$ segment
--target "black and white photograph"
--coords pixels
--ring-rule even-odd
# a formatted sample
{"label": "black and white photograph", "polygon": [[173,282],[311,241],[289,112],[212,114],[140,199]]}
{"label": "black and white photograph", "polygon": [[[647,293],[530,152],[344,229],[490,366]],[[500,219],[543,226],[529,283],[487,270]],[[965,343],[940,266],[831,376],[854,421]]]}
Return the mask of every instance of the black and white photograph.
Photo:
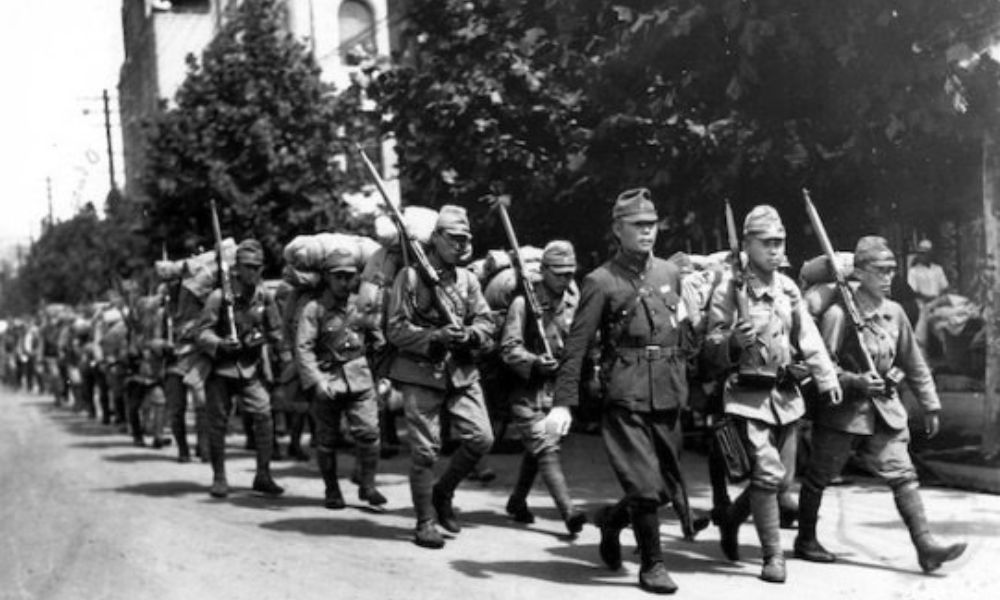
{"label": "black and white photograph", "polygon": [[0,182],[0,600],[456,600],[600,600],[671,596],[696,600],[987,600],[1000,594],[1000,22],[1000,0],[48,0],[10,4],[0,42]]}

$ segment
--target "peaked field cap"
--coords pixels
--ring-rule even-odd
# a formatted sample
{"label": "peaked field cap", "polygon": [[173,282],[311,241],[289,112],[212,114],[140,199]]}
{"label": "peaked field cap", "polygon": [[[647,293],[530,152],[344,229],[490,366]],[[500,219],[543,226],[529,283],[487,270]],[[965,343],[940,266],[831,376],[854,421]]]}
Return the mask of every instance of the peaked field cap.
{"label": "peaked field cap", "polygon": [[347,272],[356,273],[358,269],[356,259],[353,253],[344,248],[335,248],[324,256],[322,263],[323,270],[327,272]]}
{"label": "peaked field cap", "polygon": [[435,229],[451,234],[463,235],[471,237],[471,229],[466,209],[456,205],[447,204],[440,207]]}
{"label": "peaked field cap", "polygon": [[613,219],[620,219],[629,223],[657,221],[658,217],[655,206],[652,201],[650,191],[646,188],[633,188],[620,193],[615,201],[612,212]]}
{"label": "peaked field cap", "polygon": [[918,243],[916,248],[918,252],[929,252],[933,249],[933,245],[931,241],[927,239],[921,239]]}
{"label": "peaked field cap", "polygon": [[897,263],[886,239],[879,236],[865,236],[860,238],[855,249],[854,256],[854,262],[856,266],[864,266],[871,265],[875,266],[894,267]]}
{"label": "peaked field cap", "polygon": [[743,234],[745,237],[751,235],[763,239],[783,239],[787,236],[779,213],[772,205],[757,205],[748,213],[744,221]]}
{"label": "peaked field cap", "polygon": [[263,265],[264,261],[264,253],[260,242],[255,239],[249,238],[240,242],[236,250],[236,261],[239,264],[254,265]]}
{"label": "peaked field cap", "polygon": [[542,265],[556,273],[575,272],[577,266],[574,248],[570,242],[565,240],[553,240],[546,245],[542,255]]}

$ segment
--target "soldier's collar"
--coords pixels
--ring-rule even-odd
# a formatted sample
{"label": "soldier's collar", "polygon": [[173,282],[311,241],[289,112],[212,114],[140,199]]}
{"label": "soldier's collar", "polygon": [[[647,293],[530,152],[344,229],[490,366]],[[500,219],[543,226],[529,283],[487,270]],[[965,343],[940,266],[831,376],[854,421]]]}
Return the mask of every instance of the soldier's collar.
{"label": "soldier's collar", "polygon": [[770,283],[764,282],[757,274],[752,271],[747,271],[747,287],[753,297],[759,298],[764,296],[768,296],[773,299],[777,297],[778,276],[775,273]]}
{"label": "soldier's collar", "polygon": [[329,288],[325,288],[320,298],[321,304],[328,310],[333,310],[338,309],[342,311],[346,310],[349,300],[349,298],[342,301],[336,299]]}
{"label": "soldier's collar", "polygon": [[855,294],[855,301],[862,318],[867,319],[877,316],[884,318],[889,318],[888,304],[886,298],[882,298],[875,304],[864,296],[860,294]]}
{"label": "soldier's collar", "polygon": [[619,250],[616,257],[620,265],[628,270],[638,274],[645,273],[650,267],[652,260],[652,253],[633,253],[620,249]]}

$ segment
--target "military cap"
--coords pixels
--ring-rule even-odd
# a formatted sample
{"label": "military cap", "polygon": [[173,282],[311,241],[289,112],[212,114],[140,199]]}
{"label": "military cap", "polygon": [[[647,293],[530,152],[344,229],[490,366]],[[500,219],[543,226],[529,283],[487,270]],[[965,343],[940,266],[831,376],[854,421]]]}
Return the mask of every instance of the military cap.
{"label": "military cap", "polygon": [[786,236],[785,229],[781,220],[780,216],[775,208],[769,205],[757,205],[747,215],[744,222],[743,233],[744,236],[754,236],[761,239],[784,239]]}
{"label": "military cap", "polygon": [[656,209],[651,199],[650,191],[646,188],[634,188],[623,192],[617,197],[613,207],[612,214],[613,219],[620,219],[628,223],[647,222],[654,222],[658,220]]}
{"label": "military cap", "polygon": [[921,239],[918,244],[916,248],[918,252],[927,253],[933,249],[933,245],[931,241],[927,239]]}
{"label": "military cap", "polygon": [[345,272],[356,273],[358,269],[357,261],[355,255],[346,248],[335,248],[324,256],[321,265],[325,272]]}
{"label": "military cap", "polygon": [[460,206],[452,205],[444,205],[440,208],[436,224],[435,230],[450,234],[463,236],[471,238],[471,230],[466,210]]}
{"label": "military cap", "polygon": [[236,263],[239,264],[261,266],[264,262],[264,253],[261,244],[255,239],[249,238],[240,242],[236,250]]}
{"label": "military cap", "polygon": [[897,264],[893,253],[889,247],[888,243],[883,237],[877,236],[864,236],[858,242],[854,254],[854,263],[856,267],[861,267],[870,265],[882,267],[895,267]]}
{"label": "military cap", "polygon": [[563,240],[553,240],[545,246],[542,256],[542,265],[555,273],[573,273],[576,269],[576,260],[574,248],[570,242]]}

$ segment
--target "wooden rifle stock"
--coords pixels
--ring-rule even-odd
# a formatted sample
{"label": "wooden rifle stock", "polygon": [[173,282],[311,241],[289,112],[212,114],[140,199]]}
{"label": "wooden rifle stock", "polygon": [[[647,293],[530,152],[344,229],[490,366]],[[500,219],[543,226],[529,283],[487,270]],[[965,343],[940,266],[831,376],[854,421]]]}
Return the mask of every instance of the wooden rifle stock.
{"label": "wooden rifle stock", "polygon": [[234,308],[234,296],[229,268],[224,259],[221,230],[215,199],[211,199],[210,203],[213,233],[215,241],[216,263],[217,263],[219,284],[222,292],[222,306],[223,316],[227,321],[227,341],[238,342]]}

